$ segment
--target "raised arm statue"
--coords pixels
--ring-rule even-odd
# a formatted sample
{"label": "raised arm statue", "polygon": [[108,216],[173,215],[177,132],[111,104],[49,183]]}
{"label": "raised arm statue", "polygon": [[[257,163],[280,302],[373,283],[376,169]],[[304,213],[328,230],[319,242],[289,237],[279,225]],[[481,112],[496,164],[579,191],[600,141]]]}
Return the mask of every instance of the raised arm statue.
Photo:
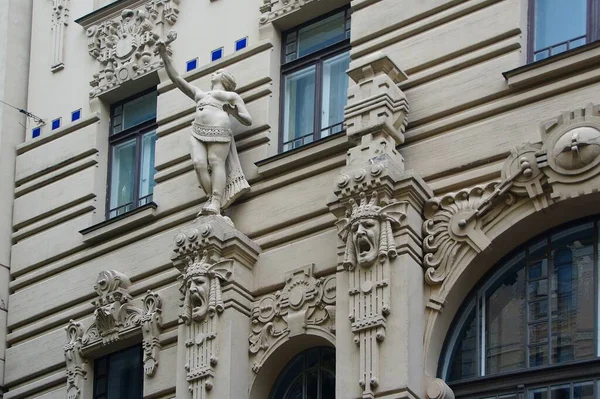
{"label": "raised arm statue", "polygon": [[[242,171],[232,133],[230,115],[237,119],[242,124],[248,126],[252,124],[252,120],[241,97],[234,91],[236,84],[234,77],[224,69],[217,70],[212,74],[211,83],[211,90],[206,92],[192,85],[182,78],[175,69],[167,51],[165,42],[159,41],[156,46],[163,61],[168,76],[181,91],[196,102],[196,108],[195,119],[191,125],[190,148],[191,157],[199,182],[209,199],[198,214],[219,214],[241,195],[250,189]],[[168,42],[175,39],[174,33],[169,32]]]}

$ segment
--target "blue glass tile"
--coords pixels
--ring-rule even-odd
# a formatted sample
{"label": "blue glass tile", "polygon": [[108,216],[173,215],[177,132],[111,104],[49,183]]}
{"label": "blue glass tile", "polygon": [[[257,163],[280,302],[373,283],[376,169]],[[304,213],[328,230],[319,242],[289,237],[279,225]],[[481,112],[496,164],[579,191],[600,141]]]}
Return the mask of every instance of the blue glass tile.
{"label": "blue glass tile", "polygon": [[187,61],[186,66],[186,71],[190,71],[196,69],[197,67],[198,60],[196,59],[191,60]]}
{"label": "blue glass tile", "polygon": [[77,110],[72,112],[71,119],[72,122],[79,120],[81,117],[81,109],[79,109]]}
{"label": "blue glass tile", "polygon": [[223,57],[223,48],[218,48],[220,49],[213,50],[211,53],[211,61],[215,61]]}
{"label": "blue glass tile", "polygon": [[37,127],[32,129],[32,138],[35,138],[40,136],[41,134],[41,127]]}
{"label": "blue glass tile", "polygon": [[61,118],[57,118],[52,121],[52,125],[51,125],[52,130],[56,130],[56,129],[60,128],[61,124]]}
{"label": "blue glass tile", "polygon": [[243,49],[247,47],[247,37],[245,37],[235,42],[235,51],[238,51]]}

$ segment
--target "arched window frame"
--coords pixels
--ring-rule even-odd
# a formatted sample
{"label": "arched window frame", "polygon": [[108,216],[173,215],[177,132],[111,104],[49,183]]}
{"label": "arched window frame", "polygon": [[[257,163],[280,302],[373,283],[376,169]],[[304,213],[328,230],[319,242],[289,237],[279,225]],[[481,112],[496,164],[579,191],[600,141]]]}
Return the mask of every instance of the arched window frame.
{"label": "arched window frame", "polygon": [[[447,336],[438,365],[438,376],[447,381],[454,390],[458,397],[491,398],[495,397],[507,399],[513,394],[518,398],[538,399],[530,395],[534,390],[547,390],[550,398],[550,390],[561,384],[571,384],[571,394],[577,383],[594,381],[595,397],[600,397],[600,333],[599,322],[600,302],[599,298],[600,286],[599,269],[600,265],[599,252],[599,243],[600,218],[596,217],[576,221],[548,231],[528,241],[510,253],[488,272],[466,297],[452,324],[453,326]],[[547,276],[549,287],[552,274],[554,256],[548,256],[549,251],[553,253],[555,248],[549,247],[551,237],[583,229],[591,225],[593,233],[593,255],[594,296],[593,345],[595,357],[558,363],[549,362],[545,365],[529,367],[528,352],[525,353],[526,366],[520,369],[486,375],[485,362],[485,316],[485,302],[487,290],[507,275],[507,271],[525,259],[527,249],[545,240],[546,259],[552,259],[548,264]],[[449,380],[451,363],[465,327],[473,311],[475,311],[476,371],[477,376],[456,380]],[[548,292],[548,302],[552,299],[550,286]],[[528,336],[523,345],[527,348]],[[549,325],[547,335],[551,336]],[[525,316],[525,326],[527,326],[527,316]],[[552,356],[550,348],[547,356]],[[552,314],[548,313],[549,323]],[[524,282],[526,289],[528,280]],[[549,339],[548,346],[552,345]]]}

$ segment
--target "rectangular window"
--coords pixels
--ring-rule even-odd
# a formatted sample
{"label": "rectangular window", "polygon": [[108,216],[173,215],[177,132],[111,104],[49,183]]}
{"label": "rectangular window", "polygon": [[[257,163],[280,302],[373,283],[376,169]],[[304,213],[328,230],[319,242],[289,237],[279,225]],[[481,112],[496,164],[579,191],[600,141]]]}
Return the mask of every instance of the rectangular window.
{"label": "rectangular window", "polygon": [[600,2],[596,0],[530,0],[530,26],[529,31],[530,41],[529,62],[538,61],[583,45],[598,39],[597,24],[593,16],[593,10]]}
{"label": "rectangular window", "polygon": [[295,28],[285,33],[282,60],[282,97],[280,151],[284,152],[307,144],[343,130],[344,110],[347,100],[348,77],[345,73],[349,66],[350,11],[346,9],[341,11],[337,11],[318,20]]}
{"label": "rectangular window", "polygon": [[133,347],[96,359],[94,363],[94,390],[93,399],[143,399],[143,361],[141,344]]}
{"label": "rectangular window", "polygon": [[109,138],[110,144],[110,161],[108,189],[108,218],[115,217],[151,202],[155,183],[154,178],[155,171],[154,164],[155,145],[156,141],[156,114],[157,94],[156,89],[136,97],[114,105],[111,110],[111,133]]}

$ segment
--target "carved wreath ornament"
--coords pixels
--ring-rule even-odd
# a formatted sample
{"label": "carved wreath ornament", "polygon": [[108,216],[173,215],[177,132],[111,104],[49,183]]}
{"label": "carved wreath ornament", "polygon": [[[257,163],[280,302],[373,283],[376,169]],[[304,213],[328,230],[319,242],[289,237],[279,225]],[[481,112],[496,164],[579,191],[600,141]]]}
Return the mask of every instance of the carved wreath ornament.
{"label": "carved wreath ornament", "polygon": [[501,180],[473,187],[428,200],[425,206],[424,239],[423,243],[425,254],[424,261],[426,281],[431,285],[442,284],[461,256],[469,250],[480,252],[487,248],[491,242],[487,232],[493,221],[506,215],[505,210],[518,201],[531,201],[536,211],[541,211],[559,201],[600,191],[600,106],[590,104],[583,108],[567,113],[541,124],[542,143],[526,143],[513,149],[503,166]]}
{"label": "carved wreath ornament", "polygon": [[106,345],[136,333],[137,329],[141,330],[143,342],[145,374],[149,377],[154,375],[158,364],[158,356],[161,348],[159,338],[162,320],[161,315],[161,300],[158,294],[148,291],[142,300],[142,308],[133,306],[129,288],[131,284],[128,276],[113,270],[108,270],[100,273],[94,288],[98,295],[97,299],[92,302],[95,307],[94,316],[94,322],[84,331],[83,324],[71,320],[66,328],[67,336],[67,342],[64,347],[67,376],[67,399],[81,399],[83,380],[87,377],[86,365],[87,361],[86,354],[100,345]]}

